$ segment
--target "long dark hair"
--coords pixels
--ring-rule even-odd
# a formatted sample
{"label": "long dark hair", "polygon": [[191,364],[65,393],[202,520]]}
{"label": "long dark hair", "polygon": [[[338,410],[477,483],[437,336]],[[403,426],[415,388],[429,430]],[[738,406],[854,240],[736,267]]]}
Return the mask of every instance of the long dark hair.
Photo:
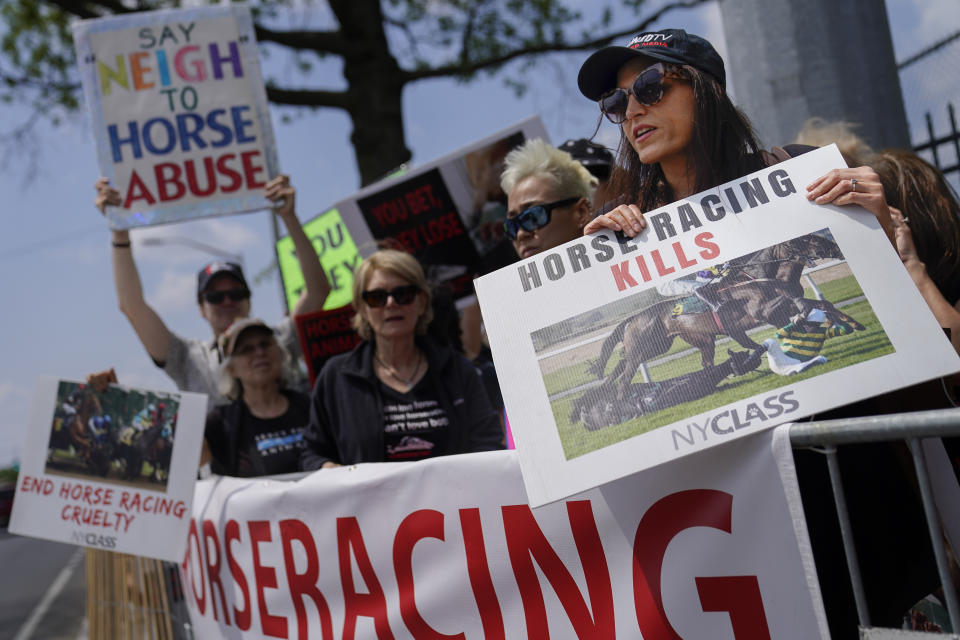
{"label": "long dark hair", "polygon": [[879,175],[889,205],[898,208],[907,217],[919,258],[923,261],[932,280],[950,304],[955,304],[960,298],[960,205],[952,188],[941,172],[932,165],[912,152],[901,150],[885,150],[873,156],[868,163]]}
{"label": "long dark hair", "polygon": [[[691,82],[694,99],[694,123],[688,156],[688,171],[695,175],[694,194],[760,169],[765,165],[761,152],[761,146],[749,121],[743,113],[733,105],[724,89],[710,76],[688,65],[667,67],[669,71]],[[677,199],[666,180],[659,164],[645,164],[640,162],[635,151],[621,129],[621,135],[616,165],[612,173],[606,194],[617,194],[618,204],[635,203],[645,212]]]}

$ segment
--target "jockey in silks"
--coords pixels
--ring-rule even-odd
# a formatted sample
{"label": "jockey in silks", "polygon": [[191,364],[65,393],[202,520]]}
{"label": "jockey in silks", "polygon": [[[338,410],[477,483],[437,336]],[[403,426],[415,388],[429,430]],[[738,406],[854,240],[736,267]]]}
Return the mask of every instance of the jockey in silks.
{"label": "jockey in silks", "polygon": [[68,426],[75,418],[78,412],[78,408],[81,403],[83,391],[82,388],[78,388],[69,394],[59,406],[55,417],[61,418],[61,423],[57,428],[64,426]]}
{"label": "jockey in silks", "polygon": [[817,365],[827,363],[827,358],[820,353],[826,339],[849,334],[855,330],[848,323],[831,321],[822,309],[812,309],[805,317],[798,315],[791,318],[791,322],[778,330],[775,338],[770,338],[764,341],[769,366],[774,373],[785,376],[795,374]]}
{"label": "jockey in silks", "polygon": [[[729,263],[711,266],[698,272],[694,278],[684,278],[667,281],[657,285],[657,290],[660,294],[668,297],[681,295],[686,296],[693,295],[703,302],[712,312],[716,313],[722,304],[716,299],[716,284],[729,273]],[[682,313],[682,306],[674,310],[675,315]]]}
{"label": "jockey in silks", "polygon": [[144,432],[156,424],[162,416],[163,403],[158,406],[150,403],[134,416],[130,426],[126,427],[121,434],[120,439],[123,443],[129,445]]}
{"label": "jockey in silks", "polygon": [[94,442],[99,443],[108,438],[112,427],[112,420],[110,415],[100,415],[90,417],[87,426]]}
{"label": "jockey in silks", "polygon": [[153,426],[157,408],[154,404],[150,404],[145,407],[133,418],[132,425],[136,431],[141,432],[145,431]]}

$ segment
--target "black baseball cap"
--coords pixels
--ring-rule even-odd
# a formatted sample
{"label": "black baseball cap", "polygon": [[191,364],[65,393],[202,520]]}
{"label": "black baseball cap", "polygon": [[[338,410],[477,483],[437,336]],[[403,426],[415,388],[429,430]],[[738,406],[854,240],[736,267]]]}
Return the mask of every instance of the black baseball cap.
{"label": "black baseball cap", "polygon": [[584,138],[567,140],[557,148],[568,153],[585,167],[588,171],[599,179],[604,180],[608,178],[614,159],[613,154],[604,146]]}
{"label": "black baseball cap", "polygon": [[616,86],[617,72],[624,63],[635,57],[645,57],[669,63],[689,65],[711,76],[725,88],[725,71],[722,59],[709,41],[680,29],[665,29],[658,31],[641,33],[632,38],[626,46],[608,46],[593,53],[582,65],[578,77],[578,85],[583,95],[596,102],[607,92]]}
{"label": "black baseball cap", "polygon": [[249,292],[249,287],[245,278],[241,267],[237,264],[232,262],[215,261],[210,263],[198,272],[198,284],[197,293],[198,299],[200,298],[213,279],[221,275],[228,275],[234,278],[245,289]]}

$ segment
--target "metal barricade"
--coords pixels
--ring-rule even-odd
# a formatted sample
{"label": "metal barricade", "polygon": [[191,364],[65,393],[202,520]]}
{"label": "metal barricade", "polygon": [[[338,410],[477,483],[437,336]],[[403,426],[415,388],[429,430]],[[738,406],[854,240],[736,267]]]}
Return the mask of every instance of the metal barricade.
{"label": "metal barricade", "polygon": [[843,543],[860,626],[867,629],[871,626],[863,583],[837,457],[837,447],[848,444],[905,441],[910,450],[939,577],[942,586],[952,628],[956,632],[960,631],[960,610],[956,587],[952,579],[943,536],[941,532],[942,520],[935,502],[926,460],[921,445],[922,438],[960,437],[960,408],[794,424],[789,432],[793,449],[810,448],[820,451],[826,456]]}

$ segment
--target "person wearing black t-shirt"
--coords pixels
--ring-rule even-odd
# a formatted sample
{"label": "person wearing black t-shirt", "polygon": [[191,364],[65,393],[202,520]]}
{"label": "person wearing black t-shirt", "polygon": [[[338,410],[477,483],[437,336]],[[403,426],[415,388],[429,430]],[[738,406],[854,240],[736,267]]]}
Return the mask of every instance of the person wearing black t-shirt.
{"label": "person wearing black t-shirt", "polygon": [[221,366],[220,379],[221,392],[232,400],[231,404],[216,407],[206,416],[205,439],[213,473],[245,477],[291,473],[299,470],[298,462],[303,446],[303,431],[309,416],[309,398],[304,394],[284,387],[284,362],[290,358],[277,341],[272,329],[259,319],[241,319],[232,324],[224,333],[219,342],[225,360]]}
{"label": "person wearing black t-shirt", "polygon": [[417,460],[444,455],[503,449],[503,433],[496,410],[491,407],[477,369],[465,357],[448,347],[435,343],[425,333],[431,318],[430,292],[421,267],[413,256],[396,250],[380,250],[365,260],[354,274],[354,326],[364,340],[352,351],[328,360],[318,376],[311,399],[310,420],[304,436],[306,445],[301,458],[301,469],[308,470],[365,462]]}

